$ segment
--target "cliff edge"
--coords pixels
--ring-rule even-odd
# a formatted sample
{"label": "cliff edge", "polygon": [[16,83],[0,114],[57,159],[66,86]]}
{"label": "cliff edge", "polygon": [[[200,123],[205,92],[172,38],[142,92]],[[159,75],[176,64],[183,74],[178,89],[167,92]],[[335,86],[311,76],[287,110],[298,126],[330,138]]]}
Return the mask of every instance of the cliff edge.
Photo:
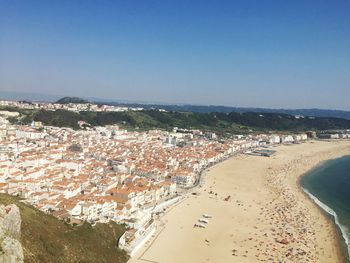
{"label": "cliff edge", "polygon": [[13,204],[5,206],[6,205],[0,205],[0,263],[24,263],[24,258],[22,246],[20,242],[21,234],[21,218],[19,209],[16,205]]}

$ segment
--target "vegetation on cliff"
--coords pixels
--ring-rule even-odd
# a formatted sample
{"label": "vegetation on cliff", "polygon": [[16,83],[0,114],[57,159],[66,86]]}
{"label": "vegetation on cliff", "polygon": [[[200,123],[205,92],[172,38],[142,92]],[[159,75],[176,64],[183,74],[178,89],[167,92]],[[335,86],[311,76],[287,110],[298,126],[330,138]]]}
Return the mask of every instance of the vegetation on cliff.
{"label": "vegetation on cliff", "polygon": [[24,261],[30,263],[49,263],[53,262],[57,263],[61,262],[70,263],[77,262],[86,263],[106,262],[125,263],[128,259],[128,254],[117,247],[117,242],[120,237],[125,231],[124,227],[115,223],[99,224],[95,226],[85,223],[79,226],[73,226],[62,221],[50,215],[48,215],[31,206],[21,202],[19,198],[10,196],[5,194],[0,194],[0,204],[6,205],[13,204],[17,205],[20,211],[22,220],[20,240],[23,248],[24,256]]}

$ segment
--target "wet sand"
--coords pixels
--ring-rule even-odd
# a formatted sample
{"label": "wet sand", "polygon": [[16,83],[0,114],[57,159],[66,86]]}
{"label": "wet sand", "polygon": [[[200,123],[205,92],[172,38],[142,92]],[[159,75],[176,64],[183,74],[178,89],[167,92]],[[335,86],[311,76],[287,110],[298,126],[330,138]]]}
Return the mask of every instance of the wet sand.
{"label": "wet sand", "polygon": [[[167,263],[192,262],[302,262],[333,263],[342,262],[339,240],[333,224],[311,200],[303,193],[298,184],[298,179],[307,171],[326,160],[336,158],[350,153],[350,141],[343,141],[325,142],[317,141],[297,145],[283,146],[276,146],[277,154],[271,158],[266,157],[242,155],[236,156],[210,169],[205,176],[204,186],[196,191],[198,195],[191,195],[183,201],[170,209],[167,214],[160,219],[156,236],[130,259],[129,263],[152,262]],[[213,216],[205,228],[193,228],[196,222],[205,213]]]}

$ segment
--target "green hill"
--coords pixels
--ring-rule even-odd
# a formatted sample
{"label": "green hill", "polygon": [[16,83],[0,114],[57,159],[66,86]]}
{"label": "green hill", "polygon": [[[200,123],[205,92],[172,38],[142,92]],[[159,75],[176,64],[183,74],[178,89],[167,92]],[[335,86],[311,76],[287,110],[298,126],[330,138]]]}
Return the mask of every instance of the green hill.
{"label": "green hill", "polygon": [[61,127],[69,127],[75,129],[79,129],[78,121],[83,121],[93,126],[100,126],[117,124],[128,129],[132,130],[136,129],[140,130],[161,129],[169,130],[175,127],[190,129],[198,129],[206,131],[214,131],[218,133],[246,133],[251,131],[256,132],[277,131],[275,132],[302,131],[313,130],[318,131],[323,130],[350,129],[350,120],[346,119],[329,117],[304,117],[278,113],[236,112],[227,113],[217,112],[208,113],[188,112],[148,110],[117,112],[95,112],[91,111],[75,112],[64,110],[49,111],[41,109],[39,110],[21,109],[12,107],[0,107],[1,110],[17,111],[21,114],[19,118],[8,118],[12,123],[23,124],[28,124],[33,120],[40,121],[45,125]]}
{"label": "green hill", "polygon": [[61,262],[68,263],[94,263],[98,262],[113,263],[125,263],[128,259],[128,254],[117,247],[117,241],[124,232],[126,228],[115,223],[91,225],[86,223],[80,226],[72,226],[50,215],[48,215],[38,210],[33,207],[20,202],[20,199],[4,194],[0,194],[0,204],[8,205],[9,204],[15,204],[19,207],[22,219],[21,232],[21,242],[24,252],[25,262],[32,263],[57,263]]}
{"label": "green hill", "polygon": [[77,113],[69,112],[64,110],[50,111],[41,110],[33,115],[34,119],[48,125],[77,128],[78,121],[82,120],[94,126],[101,126],[114,124],[118,124],[129,129],[138,129],[142,130],[155,129],[171,129],[175,127],[191,129],[198,129],[223,133],[227,132],[232,133],[242,133],[250,131],[298,131],[315,130],[338,129],[350,129],[350,120],[337,118],[309,117],[298,118],[292,115],[272,113],[257,113],[253,112],[241,113],[234,112],[228,113],[206,113],[184,112],[161,112],[157,110],[130,111],[122,112],[93,112],[89,111]]}
{"label": "green hill", "polygon": [[78,97],[64,97],[56,101],[56,103],[61,104],[67,104],[71,103],[80,104],[88,103],[90,102],[86,100]]}

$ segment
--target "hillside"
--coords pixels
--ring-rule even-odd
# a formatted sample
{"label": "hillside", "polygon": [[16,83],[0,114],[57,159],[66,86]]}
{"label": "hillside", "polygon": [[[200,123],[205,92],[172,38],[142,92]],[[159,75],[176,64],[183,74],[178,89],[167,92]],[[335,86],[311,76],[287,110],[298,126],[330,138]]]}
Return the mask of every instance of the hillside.
{"label": "hillside", "polygon": [[35,112],[33,116],[31,117],[35,120],[40,121],[47,125],[53,126],[64,127],[70,127],[75,129],[79,129],[78,121],[83,120],[83,118],[80,114],[70,111],[64,110],[48,111],[42,110],[38,110],[40,111]]}
{"label": "hillside", "polygon": [[23,249],[25,262],[32,263],[57,263],[61,262],[70,263],[76,262],[93,263],[100,262],[123,263],[128,260],[128,255],[116,246],[118,238],[125,232],[124,227],[115,223],[103,224],[98,224],[94,227],[86,223],[80,226],[72,226],[19,201],[19,199],[5,194],[0,194],[0,204],[6,205],[10,204],[14,204],[19,207],[22,220],[21,231],[21,242]]}
{"label": "hillside", "polygon": [[325,118],[313,117],[297,118],[291,115],[271,113],[238,113],[234,112],[230,113],[205,113],[183,112],[162,112],[153,110],[118,112],[87,112],[75,113],[62,110],[51,112],[42,110],[33,115],[34,120],[41,121],[47,125],[59,126],[77,128],[77,122],[82,120],[94,126],[101,126],[114,124],[118,124],[130,129],[138,129],[143,130],[159,128],[162,129],[170,129],[177,127],[191,129],[197,129],[220,132],[220,133],[229,132],[235,133],[236,132],[261,131],[299,131],[314,130],[337,129],[350,129],[350,120],[335,118]]}
{"label": "hillside", "polygon": [[20,113],[20,118],[8,118],[12,123],[25,124],[30,124],[32,120],[39,121],[46,125],[61,127],[69,127],[75,129],[79,129],[78,121],[83,121],[93,126],[100,126],[116,124],[131,130],[138,130],[161,129],[169,130],[175,127],[191,129],[200,129],[206,131],[214,131],[220,133],[238,133],[276,131],[280,132],[287,131],[325,130],[340,129],[350,129],[350,120],[346,119],[329,117],[297,117],[288,114],[247,112],[241,113],[236,112],[226,113],[208,113],[188,112],[148,110],[138,111],[112,112],[98,112],[86,111],[78,113],[65,110],[48,111],[43,109],[39,110],[20,109],[12,107],[0,107],[1,110],[16,111]]}
{"label": "hillside", "polygon": [[120,106],[131,107],[140,107],[148,110],[153,109],[164,109],[170,111],[190,112],[205,113],[219,112],[220,113],[229,113],[233,112],[242,113],[252,112],[259,113],[275,113],[293,115],[299,115],[315,117],[322,117],[339,118],[350,119],[350,111],[341,110],[319,109],[315,108],[309,109],[279,109],[265,108],[243,107],[237,107],[214,105],[194,105],[186,104],[182,105],[170,104],[155,104],[133,103],[122,103],[104,102],[103,104]]}
{"label": "hillside", "polygon": [[61,104],[67,104],[72,103],[81,104],[88,103],[90,102],[86,100],[81,98],[75,97],[64,97],[56,101],[56,103]]}

